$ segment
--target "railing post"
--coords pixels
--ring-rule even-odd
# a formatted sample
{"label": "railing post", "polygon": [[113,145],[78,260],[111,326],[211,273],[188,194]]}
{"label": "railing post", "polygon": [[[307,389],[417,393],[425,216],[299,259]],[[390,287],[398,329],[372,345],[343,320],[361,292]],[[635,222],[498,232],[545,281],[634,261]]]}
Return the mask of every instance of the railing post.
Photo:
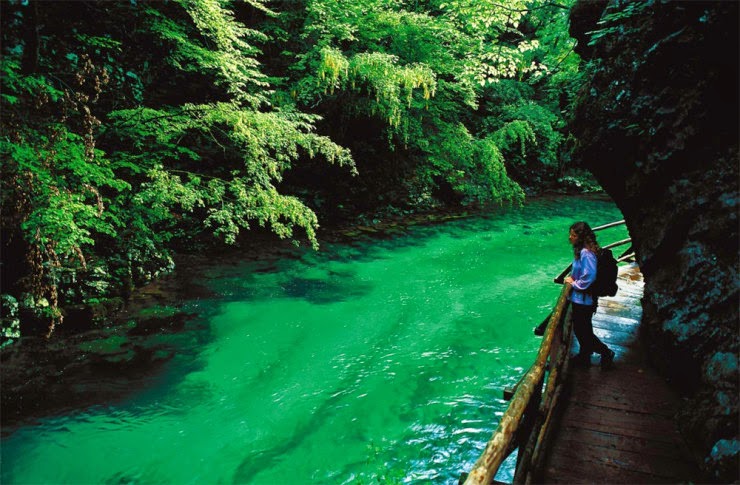
{"label": "railing post", "polygon": [[536,386],[535,391],[525,411],[520,425],[517,429],[515,436],[516,445],[520,450],[517,456],[516,470],[518,470],[524,456],[523,451],[529,442],[531,435],[538,429],[535,425],[540,419],[540,405],[542,401],[542,389],[544,381],[544,373]]}

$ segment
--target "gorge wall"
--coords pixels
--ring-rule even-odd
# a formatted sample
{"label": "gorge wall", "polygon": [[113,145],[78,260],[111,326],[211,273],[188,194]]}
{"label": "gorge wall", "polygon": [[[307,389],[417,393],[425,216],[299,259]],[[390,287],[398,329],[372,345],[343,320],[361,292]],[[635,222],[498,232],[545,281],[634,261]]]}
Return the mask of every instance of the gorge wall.
{"label": "gorge wall", "polygon": [[571,127],[580,141],[575,159],[592,172],[624,213],[646,282],[642,330],[653,363],[687,398],[678,418],[683,434],[698,454],[701,464],[715,481],[738,481],[738,338],[738,248],[738,2],[645,1],[641,2],[578,0],[571,13],[571,35],[579,41],[576,50],[587,63],[587,80],[580,94]]}

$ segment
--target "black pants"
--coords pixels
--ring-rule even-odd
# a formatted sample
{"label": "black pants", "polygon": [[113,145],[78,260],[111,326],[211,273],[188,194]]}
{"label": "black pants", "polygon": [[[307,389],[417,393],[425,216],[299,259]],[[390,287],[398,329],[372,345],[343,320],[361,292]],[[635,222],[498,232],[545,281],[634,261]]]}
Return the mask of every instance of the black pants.
{"label": "black pants", "polygon": [[584,305],[575,303],[571,303],[572,320],[574,327],[574,332],[579,343],[580,347],[579,355],[588,357],[594,352],[604,355],[609,351],[608,347],[593,334],[592,319],[595,308],[593,305]]}

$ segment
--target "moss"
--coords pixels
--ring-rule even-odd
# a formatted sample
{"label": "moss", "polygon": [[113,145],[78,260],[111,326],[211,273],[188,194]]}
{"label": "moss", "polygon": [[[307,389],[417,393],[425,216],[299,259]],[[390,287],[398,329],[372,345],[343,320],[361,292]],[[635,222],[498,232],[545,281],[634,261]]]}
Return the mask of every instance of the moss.
{"label": "moss", "polygon": [[737,354],[726,352],[718,352],[713,355],[706,367],[705,375],[708,381],[719,382],[728,381],[733,379],[736,381],[738,377],[738,358]]}
{"label": "moss", "polygon": [[712,448],[710,455],[705,459],[708,468],[715,470],[714,479],[720,479],[724,476],[730,476],[738,471],[740,464],[738,457],[740,454],[740,441],[737,439],[721,439],[716,442]]}

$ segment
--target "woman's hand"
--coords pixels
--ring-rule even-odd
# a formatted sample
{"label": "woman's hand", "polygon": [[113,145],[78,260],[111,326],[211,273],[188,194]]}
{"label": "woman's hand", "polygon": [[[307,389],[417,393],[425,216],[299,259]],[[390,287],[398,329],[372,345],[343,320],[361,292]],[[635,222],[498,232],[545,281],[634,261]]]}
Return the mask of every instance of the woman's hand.
{"label": "woman's hand", "polygon": [[565,283],[572,284],[574,280],[573,279],[571,276],[567,276],[564,280]]}

